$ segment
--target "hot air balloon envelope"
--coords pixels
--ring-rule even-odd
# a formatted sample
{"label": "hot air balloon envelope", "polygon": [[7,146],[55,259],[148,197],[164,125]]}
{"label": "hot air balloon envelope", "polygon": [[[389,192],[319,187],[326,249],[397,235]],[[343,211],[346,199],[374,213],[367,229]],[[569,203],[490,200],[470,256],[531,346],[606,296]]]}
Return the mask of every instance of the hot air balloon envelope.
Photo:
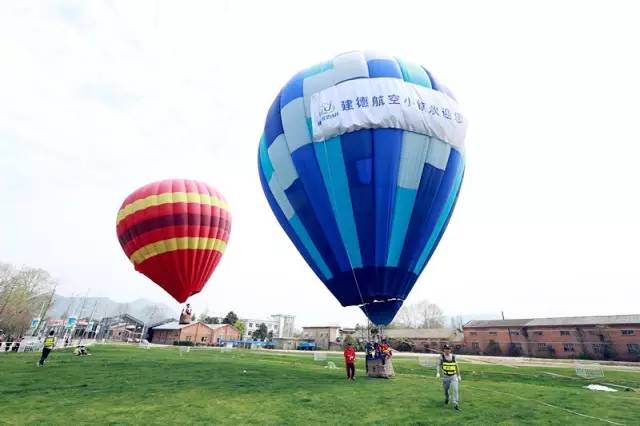
{"label": "hot air balloon envelope", "polygon": [[268,112],[264,132],[259,145],[259,173],[264,193],[279,223],[311,268],[343,306],[359,305],[374,323],[384,325],[392,320],[433,253],[446,227],[454,207],[463,177],[466,121],[453,95],[423,67],[386,55],[370,52],[350,52],[296,74],[280,91]]}
{"label": "hot air balloon envelope", "polygon": [[124,252],[137,270],[159,285],[179,302],[184,302],[188,297],[201,291],[215,269],[226,247],[231,227],[231,217],[228,206],[223,196],[211,186],[201,182],[190,180],[165,180],[148,184],[134,192],[125,199],[117,215],[117,235]]}

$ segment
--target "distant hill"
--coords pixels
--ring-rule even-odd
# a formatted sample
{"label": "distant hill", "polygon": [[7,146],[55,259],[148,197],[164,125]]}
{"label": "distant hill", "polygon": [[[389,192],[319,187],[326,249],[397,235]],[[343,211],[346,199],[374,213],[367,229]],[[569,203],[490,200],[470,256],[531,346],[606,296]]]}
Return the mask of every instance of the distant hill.
{"label": "distant hill", "polygon": [[178,317],[178,313],[166,305],[150,301],[146,299],[138,299],[131,302],[123,303],[117,302],[105,297],[68,297],[60,295],[56,295],[52,306],[48,313],[48,316],[58,318],[72,314],[82,317],[91,317],[93,312],[93,318],[96,319],[127,313],[143,321],[148,322],[156,321],[170,317]]}

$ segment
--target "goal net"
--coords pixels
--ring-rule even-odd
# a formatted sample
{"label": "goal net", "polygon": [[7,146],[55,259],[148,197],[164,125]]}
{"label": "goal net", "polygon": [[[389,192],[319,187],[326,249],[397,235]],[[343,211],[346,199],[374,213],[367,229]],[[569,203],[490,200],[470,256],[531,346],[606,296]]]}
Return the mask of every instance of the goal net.
{"label": "goal net", "polygon": [[319,352],[315,352],[314,355],[314,361],[326,361],[327,359],[327,354],[325,353]]}
{"label": "goal net", "polygon": [[437,363],[437,357],[435,356],[429,356],[425,355],[423,356],[419,356],[418,359],[418,364],[423,367],[428,368],[435,368]]}
{"label": "goal net", "polygon": [[604,377],[604,373],[602,367],[598,364],[576,364],[575,369],[576,375],[586,379],[599,378]]}

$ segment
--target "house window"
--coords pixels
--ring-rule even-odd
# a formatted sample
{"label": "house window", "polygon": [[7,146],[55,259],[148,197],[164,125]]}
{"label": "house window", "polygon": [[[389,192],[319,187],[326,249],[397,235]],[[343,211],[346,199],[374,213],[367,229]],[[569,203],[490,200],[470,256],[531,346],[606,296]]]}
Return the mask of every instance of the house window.
{"label": "house window", "polygon": [[480,346],[479,348],[479,342],[472,342],[472,349],[477,350],[479,350]]}
{"label": "house window", "polygon": [[628,352],[631,353],[636,353],[636,354],[640,353],[640,344],[627,344]]}
{"label": "house window", "polygon": [[201,338],[201,342],[206,342],[207,341],[207,337],[206,336]]}
{"label": "house window", "polygon": [[186,336],[186,340],[189,341],[191,341],[191,336]]}
{"label": "house window", "polygon": [[533,333],[537,336],[542,336],[543,334],[543,332],[541,331],[536,331]]}
{"label": "house window", "polygon": [[522,348],[522,344],[520,343],[512,343],[512,346],[517,349],[521,350]]}
{"label": "house window", "polygon": [[477,332],[470,332],[471,337],[472,336],[476,336],[477,334]]}
{"label": "house window", "polygon": [[252,328],[253,328],[253,323],[249,323],[249,327]]}
{"label": "house window", "polygon": [[511,330],[510,333],[510,335],[516,335],[514,336],[520,335],[520,332],[519,331],[515,331]]}
{"label": "house window", "polygon": [[496,336],[497,334],[497,332],[489,332],[488,334],[492,336]]}
{"label": "house window", "polygon": [[571,332],[570,334],[570,331],[566,331],[562,330],[564,331],[560,331],[560,335],[563,336],[570,336]]}
{"label": "house window", "polygon": [[567,352],[575,352],[574,344],[568,343],[569,344],[564,344],[564,351]]}
{"label": "house window", "polygon": [[540,350],[547,350],[547,344],[545,343],[538,343],[537,347],[539,351]]}
{"label": "house window", "polygon": [[593,344],[592,347],[593,347],[593,351],[597,353],[603,353],[604,351],[605,345],[603,344]]}
{"label": "house window", "polygon": [[623,330],[621,331],[622,335],[634,335],[634,330]]}

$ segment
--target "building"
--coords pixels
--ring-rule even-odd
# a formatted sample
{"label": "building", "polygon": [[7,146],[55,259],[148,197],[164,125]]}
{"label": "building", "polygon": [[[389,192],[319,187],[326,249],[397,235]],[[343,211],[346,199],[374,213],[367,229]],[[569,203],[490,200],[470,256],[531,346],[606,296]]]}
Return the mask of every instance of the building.
{"label": "building", "polygon": [[340,334],[340,326],[312,326],[308,327],[303,327],[302,340],[311,340],[315,341],[317,349],[327,350],[331,347],[339,343],[341,335]]}
{"label": "building", "polygon": [[138,341],[144,331],[145,326],[144,322],[128,314],[124,314],[112,317],[106,317],[101,320],[95,330],[96,339],[105,339],[125,341]]}
{"label": "building", "polygon": [[295,316],[289,315],[278,314],[276,315],[271,315],[271,319],[239,319],[245,325],[245,329],[243,337],[245,339],[251,339],[253,332],[257,330],[263,322],[267,326],[267,333],[272,332],[274,338],[292,338],[294,333],[294,324]]}
{"label": "building", "polygon": [[[383,336],[388,338],[392,344],[401,350],[407,350],[410,346],[412,351],[419,352],[441,352],[444,345],[448,343],[456,352],[461,350],[464,346],[464,334],[460,331],[452,328],[418,329],[411,329],[407,328],[401,329],[394,329],[390,328],[384,330]],[[404,342],[403,348],[399,347],[401,342]]]}
{"label": "building", "polygon": [[616,315],[614,316],[595,316],[479,321],[471,321],[464,326],[464,339],[467,352],[480,354],[543,357],[604,359],[631,361],[640,361],[640,315]]}
{"label": "building", "polygon": [[167,344],[171,345],[175,341],[188,341],[192,342],[196,345],[217,345],[223,340],[239,340],[241,336],[240,331],[230,324],[206,324],[200,321],[189,324],[180,324],[176,321],[165,323],[151,328],[150,338],[152,343],[161,344]]}

